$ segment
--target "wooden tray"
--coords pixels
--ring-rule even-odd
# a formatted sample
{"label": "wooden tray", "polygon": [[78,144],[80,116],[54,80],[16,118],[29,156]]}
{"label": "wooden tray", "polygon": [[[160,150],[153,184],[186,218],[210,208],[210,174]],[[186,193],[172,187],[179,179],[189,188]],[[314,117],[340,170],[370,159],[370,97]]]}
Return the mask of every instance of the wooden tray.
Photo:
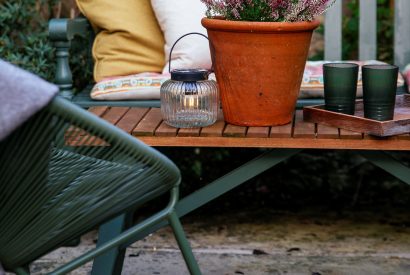
{"label": "wooden tray", "polygon": [[354,115],[349,115],[325,110],[323,105],[304,107],[303,111],[304,121],[322,124],[330,126],[381,137],[410,133],[410,95],[398,95],[396,98],[396,102],[394,119],[389,121],[380,121],[364,118],[363,105],[363,100],[356,100],[356,111]]}

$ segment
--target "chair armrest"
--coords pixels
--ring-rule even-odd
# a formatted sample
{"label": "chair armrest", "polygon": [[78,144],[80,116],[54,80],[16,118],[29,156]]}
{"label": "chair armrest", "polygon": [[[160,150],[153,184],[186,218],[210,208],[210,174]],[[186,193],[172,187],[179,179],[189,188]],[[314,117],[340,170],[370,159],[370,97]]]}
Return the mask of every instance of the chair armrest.
{"label": "chair armrest", "polygon": [[57,84],[60,90],[60,95],[67,99],[71,100],[73,97],[73,89],[72,91],[73,84],[72,73],[69,64],[69,51],[71,43],[75,36],[86,38],[90,35],[91,26],[87,19],[82,17],[71,19],[51,19],[49,22],[49,37],[56,49],[56,65],[55,84]]}

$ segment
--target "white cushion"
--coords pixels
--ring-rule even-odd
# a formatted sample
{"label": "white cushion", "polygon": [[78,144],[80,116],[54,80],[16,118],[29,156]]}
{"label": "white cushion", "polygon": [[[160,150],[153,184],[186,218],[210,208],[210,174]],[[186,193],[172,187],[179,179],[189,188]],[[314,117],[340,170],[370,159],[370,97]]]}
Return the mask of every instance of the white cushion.
{"label": "white cushion", "polygon": [[[151,0],[152,6],[157,19],[165,37],[165,47],[166,65],[162,73],[168,73],[169,54],[172,46],[178,38],[185,34],[192,32],[198,32],[207,35],[206,29],[201,24],[201,19],[205,16],[206,6],[198,0]],[[211,59],[209,49],[209,43],[205,38],[198,35],[190,35],[178,42],[173,51],[172,60],[172,65],[171,69],[200,68],[211,69]]]}

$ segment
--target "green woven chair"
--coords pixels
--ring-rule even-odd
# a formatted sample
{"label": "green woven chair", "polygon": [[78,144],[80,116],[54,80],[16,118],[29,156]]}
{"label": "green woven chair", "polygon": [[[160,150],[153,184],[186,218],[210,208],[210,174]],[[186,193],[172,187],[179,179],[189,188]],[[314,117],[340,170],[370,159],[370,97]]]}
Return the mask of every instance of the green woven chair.
{"label": "green woven chair", "polygon": [[201,274],[178,218],[174,211],[174,206],[178,199],[178,186],[180,182],[180,174],[178,168],[168,159],[158,152],[106,122],[69,102],[64,99],[57,97],[45,108],[34,116],[0,144],[0,261],[5,269],[20,274],[29,274],[28,265],[36,259],[86,232],[124,212],[135,208],[169,191],[170,200],[166,208],[134,226],[110,241],[55,270],[52,274],[65,274],[109,250],[124,244],[143,230],[167,219],[171,225],[189,270],[191,274]]}

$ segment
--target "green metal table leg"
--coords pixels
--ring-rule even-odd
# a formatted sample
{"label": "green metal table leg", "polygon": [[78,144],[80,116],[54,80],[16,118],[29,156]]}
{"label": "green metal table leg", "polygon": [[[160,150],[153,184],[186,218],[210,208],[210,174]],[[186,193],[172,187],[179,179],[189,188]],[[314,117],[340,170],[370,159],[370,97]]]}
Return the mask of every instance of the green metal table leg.
{"label": "green metal table leg", "polygon": [[168,220],[171,226],[178,244],[186,263],[188,268],[191,275],[199,275],[202,273],[201,272],[193,254],[189,243],[186,237],[183,229],[178,217],[174,211],[170,213]]}
{"label": "green metal table leg", "polygon": [[[298,153],[302,150],[300,149],[272,149],[262,154],[256,158],[248,162],[240,167],[225,175],[209,184],[193,193],[181,199],[176,206],[176,212],[179,217],[181,217],[191,212],[205,204],[220,196],[247,181]],[[129,245],[138,240],[143,238],[153,232],[169,224],[165,221],[159,223],[156,225],[143,231],[134,239],[127,245]]]}
{"label": "green metal table leg", "polygon": [[197,191],[183,198],[177,203],[176,210],[180,217],[185,215],[229,191],[247,181],[253,178],[301,151],[300,149],[274,149],[266,152],[256,158],[209,184]]}
{"label": "green metal table leg", "polygon": [[[121,247],[117,247],[95,258],[93,265],[91,275],[102,275],[121,274],[126,249]],[[112,239],[120,234],[132,225],[132,213],[127,213],[119,216],[100,226],[98,236],[97,248],[103,244]]]}
{"label": "green metal table leg", "polygon": [[404,165],[398,160],[393,157],[385,151],[360,151],[360,154],[367,159],[372,163],[377,166],[394,176],[398,179],[410,185],[410,168]]}

